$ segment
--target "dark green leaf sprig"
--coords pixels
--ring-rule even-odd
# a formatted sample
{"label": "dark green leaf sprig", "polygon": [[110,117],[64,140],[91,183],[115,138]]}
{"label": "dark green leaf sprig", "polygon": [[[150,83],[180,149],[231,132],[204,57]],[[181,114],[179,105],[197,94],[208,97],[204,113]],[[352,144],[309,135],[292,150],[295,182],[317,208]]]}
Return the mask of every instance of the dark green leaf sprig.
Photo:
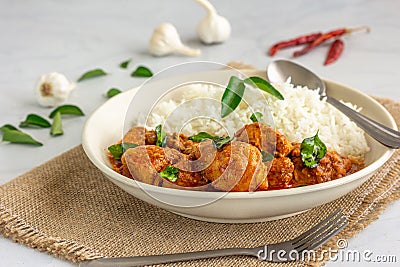
{"label": "dark green leaf sprig", "polygon": [[231,76],[231,77],[225,90],[221,100],[222,107],[221,108],[221,117],[223,118],[227,116],[237,108],[241,101],[243,97],[245,90],[245,84],[255,87],[265,92],[266,92],[280,100],[283,100],[284,98],[279,91],[272,86],[269,82],[259,77],[250,77],[243,80],[235,76]]}
{"label": "dark green leaf sprig", "polygon": [[123,143],[119,144],[115,144],[108,147],[109,152],[110,152],[114,159],[119,160],[123,154],[124,153],[130,148],[134,148],[138,146],[137,144],[131,143]]}
{"label": "dark green leaf sprig", "polygon": [[173,166],[167,166],[164,170],[159,173],[159,175],[163,178],[167,179],[171,182],[176,182],[178,178],[179,173],[179,169]]}
{"label": "dark green leaf sprig", "polygon": [[312,168],[316,167],[321,159],[326,155],[327,150],[326,145],[322,142],[318,136],[318,130],[316,134],[316,135],[312,137],[306,138],[302,141],[300,149],[301,158],[305,166]]}
{"label": "dark green leaf sprig", "polygon": [[85,80],[94,78],[103,76],[108,75],[103,69],[99,68],[96,69],[88,71],[81,76],[77,81],[80,82]]}
{"label": "dark green leaf sprig", "polygon": [[36,140],[28,134],[21,131],[15,127],[9,124],[7,124],[0,127],[0,130],[3,134],[2,141],[13,143],[21,144],[25,144],[39,146],[44,145],[40,142]]}
{"label": "dark green leaf sprig", "polygon": [[195,142],[202,142],[208,139],[212,140],[214,145],[217,149],[221,149],[224,146],[230,143],[230,142],[234,139],[229,136],[213,136],[206,132],[200,132],[197,134],[189,137],[189,140],[191,140]]}
{"label": "dark green leaf sprig", "polygon": [[132,77],[152,77],[153,75],[152,71],[148,68],[144,66],[138,66],[131,74]]}

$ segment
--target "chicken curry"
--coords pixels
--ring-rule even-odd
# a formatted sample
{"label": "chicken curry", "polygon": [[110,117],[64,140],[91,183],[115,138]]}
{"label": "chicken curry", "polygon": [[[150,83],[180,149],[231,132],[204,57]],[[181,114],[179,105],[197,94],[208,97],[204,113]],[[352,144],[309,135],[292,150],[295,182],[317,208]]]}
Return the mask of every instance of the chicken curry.
{"label": "chicken curry", "polygon": [[216,137],[204,132],[189,137],[182,134],[162,132],[160,125],[154,130],[149,130],[143,127],[137,126],[130,129],[119,143],[109,147],[109,158],[113,168],[117,172],[125,176],[147,184],[165,187],[194,190],[243,192],[250,191],[260,191],[282,189],[316,184],[338,179],[362,169],[364,165],[362,160],[350,158],[328,149],[312,167],[305,162],[302,143],[291,142],[285,136],[260,122],[256,122],[246,125],[235,133],[234,139],[228,136]]}

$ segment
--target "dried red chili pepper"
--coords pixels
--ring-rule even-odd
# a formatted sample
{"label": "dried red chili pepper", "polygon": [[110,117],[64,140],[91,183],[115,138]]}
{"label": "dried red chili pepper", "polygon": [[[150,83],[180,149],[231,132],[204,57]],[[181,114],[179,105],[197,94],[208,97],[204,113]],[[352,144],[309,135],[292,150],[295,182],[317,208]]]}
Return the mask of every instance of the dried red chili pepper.
{"label": "dried red chili pepper", "polygon": [[365,30],[369,33],[370,29],[371,28],[364,26],[360,27],[354,28],[340,28],[326,33],[322,35],[307,46],[300,50],[293,53],[293,57],[297,57],[303,55],[307,53],[311,50],[330,39],[336,37],[351,33],[356,31]]}
{"label": "dried red chili pepper", "polygon": [[268,52],[270,56],[274,56],[280,49],[306,44],[311,43],[321,36],[323,34],[320,32],[316,32],[318,33],[314,33],[306,35],[299,36],[293,39],[288,40],[280,42],[277,43],[270,47],[269,52]]}
{"label": "dried red chili pepper", "polygon": [[336,39],[331,45],[326,58],[324,65],[326,65],[330,64],[334,62],[339,58],[343,51],[344,47],[344,43],[342,40],[338,39]]}

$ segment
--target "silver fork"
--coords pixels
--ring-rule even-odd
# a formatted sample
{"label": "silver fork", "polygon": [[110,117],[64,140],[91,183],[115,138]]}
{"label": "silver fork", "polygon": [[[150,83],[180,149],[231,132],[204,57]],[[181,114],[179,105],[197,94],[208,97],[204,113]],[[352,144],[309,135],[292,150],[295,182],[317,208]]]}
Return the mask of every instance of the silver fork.
{"label": "silver fork", "polygon": [[285,262],[299,260],[303,259],[303,255],[311,255],[309,252],[318,248],[324,244],[344,228],[348,223],[345,218],[340,209],[338,209],[312,228],[295,238],[287,241],[253,248],[231,248],[182,253],[160,255],[127,257],[115,258],[104,258],[81,262],[80,267],[113,267],[111,266],[125,267],[140,266],[174,262],[204,259],[226,256],[234,256],[243,255],[256,257],[260,260],[274,262]]}

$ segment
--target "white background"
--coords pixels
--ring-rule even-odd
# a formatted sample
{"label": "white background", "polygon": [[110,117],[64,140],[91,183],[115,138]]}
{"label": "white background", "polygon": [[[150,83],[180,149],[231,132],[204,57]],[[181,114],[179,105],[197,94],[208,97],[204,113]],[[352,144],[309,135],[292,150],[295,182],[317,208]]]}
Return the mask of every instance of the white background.
{"label": "white background", "polygon": [[[325,78],[332,79],[372,95],[400,100],[399,78],[400,46],[400,1],[393,0],[377,1],[309,1],[305,0],[289,1],[213,1],[219,11],[231,21],[233,31],[231,39],[223,45],[204,46],[197,40],[195,30],[197,24],[206,12],[194,1],[130,1],[126,0],[70,1],[58,1],[0,0],[0,124],[10,123],[16,125],[30,112],[47,116],[51,110],[39,107],[33,95],[33,87],[38,77],[46,72],[59,71],[75,82],[84,71],[100,67],[112,74],[106,77],[80,83],[68,102],[80,106],[87,115],[63,121],[65,135],[56,138],[50,137],[47,130],[26,130],[44,143],[44,147],[32,147],[20,145],[0,144],[0,185],[80,143],[82,127],[88,115],[106,100],[103,95],[111,86],[125,90],[139,85],[143,80],[129,76],[131,70],[139,64],[148,65],[155,73],[171,65],[194,59],[180,56],[155,58],[147,54],[147,44],[153,29],[161,23],[168,21],[176,26],[184,42],[202,50],[202,55],[196,59],[225,63],[233,60],[246,62],[264,70],[272,58],[266,55],[266,50],[272,43],[302,34],[317,31],[325,31],[339,27],[369,25],[372,30],[370,34],[356,33],[345,38],[345,50],[338,62],[326,67],[322,65],[328,48],[323,46],[297,60]],[[349,249],[370,250],[375,254],[393,254],[400,262],[400,234],[398,230],[400,210],[400,201],[390,205],[378,221],[374,222],[356,237],[348,240]],[[73,265],[0,237],[0,266],[71,266]],[[119,63],[132,57],[130,71],[117,68]],[[290,58],[292,50],[279,52],[276,58]]]}

